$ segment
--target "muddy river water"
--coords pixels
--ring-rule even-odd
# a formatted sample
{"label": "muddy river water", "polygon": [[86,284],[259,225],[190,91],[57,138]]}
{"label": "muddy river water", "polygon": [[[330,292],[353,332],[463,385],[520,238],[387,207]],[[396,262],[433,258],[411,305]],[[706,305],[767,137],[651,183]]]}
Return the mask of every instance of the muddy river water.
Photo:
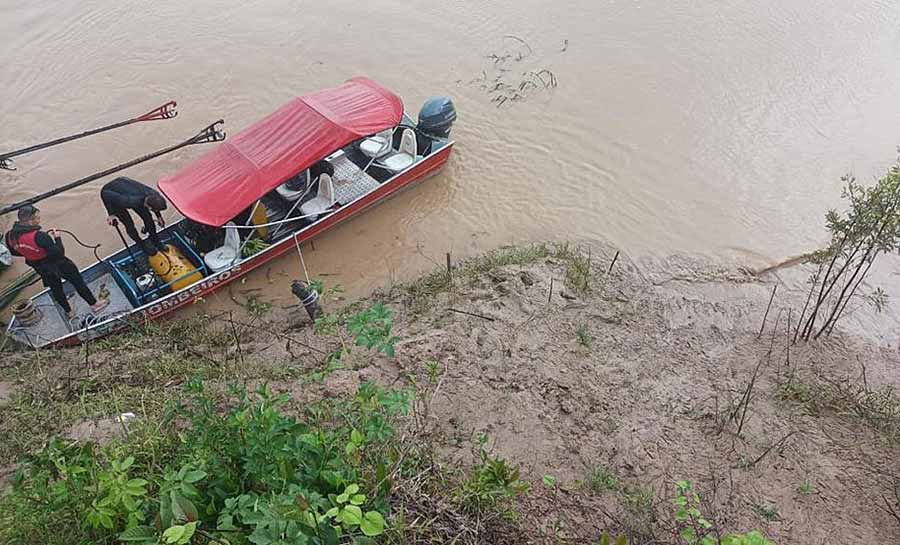
{"label": "muddy river water", "polygon": [[[52,1],[6,2],[0,8],[0,150],[9,150],[139,114],[173,98],[180,103],[176,120],[141,124],[20,158],[17,173],[0,172],[0,201],[11,202],[182,140],[221,116],[232,133],[261,118],[294,95],[339,83],[355,75],[368,75],[400,93],[413,116],[428,95],[452,95],[460,115],[453,133],[458,145],[447,169],[440,175],[322,236],[306,254],[310,269],[355,293],[411,278],[443,261],[445,251],[462,258],[506,243],[548,239],[606,239],[635,255],[697,253],[762,267],[823,242],[823,211],[839,203],[840,175],[851,170],[866,180],[892,162],[900,136],[900,3],[875,0],[684,0],[658,1],[416,0],[328,1],[249,0],[241,2]],[[118,243],[115,231],[106,226],[97,182],[43,202],[44,225],[68,228],[111,251]],[[129,170],[129,175],[152,184],[206,150],[195,146]],[[299,275],[296,255],[277,260],[269,274],[255,274],[247,283],[290,298],[283,277]],[[85,266],[91,252],[68,242],[69,253]]]}

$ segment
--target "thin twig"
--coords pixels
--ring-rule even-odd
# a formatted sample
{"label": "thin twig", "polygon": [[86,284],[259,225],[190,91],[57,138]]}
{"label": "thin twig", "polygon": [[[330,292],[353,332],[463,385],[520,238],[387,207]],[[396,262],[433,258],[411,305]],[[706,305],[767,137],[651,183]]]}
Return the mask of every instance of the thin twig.
{"label": "thin twig", "polygon": [[451,307],[447,310],[454,312],[479,318],[492,322],[496,320],[490,317],[475,313],[459,310]]}
{"label": "thin twig", "polygon": [[761,338],[762,333],[763,334],[768,315],[773,301],[776,294],[778,285],[776,284],[774,287],[767,306],[762,323],[760,330],[758,334],[757,339]]}
{"label": "thin twig", "polygon": [[783,437],[778,441],[774,443],[768,448],[758,457],[746,467],[750,468],[754,466],[764,458],[770,451],[779,446],[783,444],[787,439],[796,434],[796,431],[792,431]]}
{"label": "thin twig", "polygon": [[611,273],[611,271],[617,260],[619,256],[620,252],[617,250],[612,261],[609,266],[607,273],[607,275]]}

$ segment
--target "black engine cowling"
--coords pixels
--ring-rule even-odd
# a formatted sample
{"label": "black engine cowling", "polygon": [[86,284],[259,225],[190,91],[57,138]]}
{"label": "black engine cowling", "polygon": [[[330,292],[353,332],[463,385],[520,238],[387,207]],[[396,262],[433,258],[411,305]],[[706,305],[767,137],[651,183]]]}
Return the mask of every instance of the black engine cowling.
{"label": "black engine cowling", "polygon": [[441,96],[439,97],[433,97],[425,101],[419,113],[417,127],[419,131],[430,136],[440,138],[449,138],[450,132],[453,124],[457,118],[456,110],[452,101],[449,97]]}

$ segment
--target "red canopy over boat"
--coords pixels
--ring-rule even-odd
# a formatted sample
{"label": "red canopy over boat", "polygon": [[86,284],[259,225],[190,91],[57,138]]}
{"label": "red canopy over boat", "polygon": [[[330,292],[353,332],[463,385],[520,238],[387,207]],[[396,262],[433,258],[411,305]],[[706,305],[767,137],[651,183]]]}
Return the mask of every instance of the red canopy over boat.
{"label": "red canopy over boat", "polygon": [[193,162],[176,174],[159,181],[159,188],[183,215],[195,221],[209,225],[222,226],[264,195],[288,179],[331,153],[353,141],[400,124],[403,111],[402,101],[395,94],[367,78],[354,78],[340,86],[293,99],[271,115],[246,129]]}

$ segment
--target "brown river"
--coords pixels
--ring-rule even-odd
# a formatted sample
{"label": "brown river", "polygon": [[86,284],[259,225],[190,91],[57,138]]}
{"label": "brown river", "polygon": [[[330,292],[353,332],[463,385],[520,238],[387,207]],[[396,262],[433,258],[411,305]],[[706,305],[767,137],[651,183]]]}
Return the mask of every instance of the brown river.
{"label": "brown river", "polygon": [[[839,204],[841,174],[851,171],[867,180],[893,162],[900,134],[900,3],[875,0],[704,0],[639,1],[422,0],[184,2],[7,1],[0,11],[0,120],[0,150],[5,151],[135,116],[173,98],[180,104],[177,119],[139,124],[19,158],[17,173],[0,171],[0,201],[12,202],[185,139],[221,116],[232,134],[269,113],[291,97],[365,74],[398,92],[414,117],[424,99],[434,94],[450,94],[458,108],[455,153],[444,173],[320,237],[305,253],[310,272],[355,294],[408,279],[443,262],[446,251],[460,259],[504,244],[550,239],[582,240],[605,239],[636,256],[694,253],[760,268],[824,242],[823,211]],[[120,245],[115,231],[106,225],[97,182],[43,202],[44,226],[70,229],[108,253]],[[296,255],[287,255],[246,281],[279,300],[290,301],[287,277],[300,277]],[[131,169],[126,174],[150,184],[209,149],[194,146]],[[92,261],[91,252],[66,239],[68,253],[83,267]]]}

